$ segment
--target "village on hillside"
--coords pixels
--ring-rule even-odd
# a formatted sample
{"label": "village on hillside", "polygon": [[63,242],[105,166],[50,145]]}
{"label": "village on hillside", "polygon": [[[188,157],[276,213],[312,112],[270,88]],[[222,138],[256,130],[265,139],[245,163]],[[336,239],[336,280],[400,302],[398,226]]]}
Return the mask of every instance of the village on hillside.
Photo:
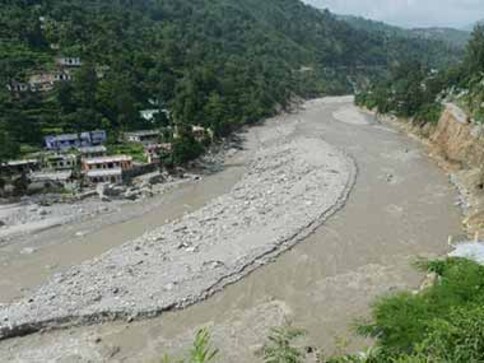
{"label": "village on hillside", "polygon": [[[162,112],[164,118],[171,119],[170,111],[152,103],[153,108],[139,111],[139,117],[153,127],[149,129],[134,130],[123,132],[113,132],[109,130],[85,130],[69,133],[56,133],[43,137],[42,150],[24,154],[17,160],[0,161],[0,198],[49,192],[76,193],[95,189],[99,184],[127,185],[133,178],[150,173],[162,171],[168,166],[164,161],[169,159],[173,151],[172,143],[180,137],[179,126],[157,127],[153,119]],[[24,79],[10,79],[5,86],[14,99],[18,99],[29,93],[36,93],[48,97],[57,85],[74,81],[77,73],[84,63],[79,56],[67,56],[60,54],[54,58],[53,66],[28,72]],[[211,129],[196,125],[189,125],[187,131],[198,143],[206,145],[213,141],[213,133]],[[103,78],[110,66],[104,65],[94,65],[95,75],[98,80]],[[60,50],[59,44],[50,44],[50,48],[56,52]],[[46,22],[45,16],[38,18],[43,28]]]}
{"label": "village on hillside", "polygon": [[[130,145],[138,150],[142,150],[142,154],[134,156],[127,154],[110,153],[106,143],[108,139],[108,131],[101,130],[84,131],[80,133],[53,135],[44,137],[43,150],[20,160],[13,160],[0,164],[0,177],[3,181],[3,194],[8,195],[32,194],[38,191],[48,191],[59,190],[71,192],[78,192],[85,189],[93,188],[102,183],[117,185],[126,184],[134,177],[161,170],[163,166],[163,161],[172,151],[172,142],[162,142],[167,130],[154,129],[124,132],[118,141],[119,145]],[[199,143],[211,137],[211,132],[199,126],[192,126],[192,134]],[[176,126],[170,136],[172,140],[178,137]]]}
{"label": "village on hillside", "polygon": [[[11,160],[0,164],[0,196],[16,196],[46,191],[78,192],[87,189],[91,189],[102,183],[117,185],[126,184],[134,177],[153,172],[163,168],[163,160],[170,156],[172,149],[172,141],[179,137],[178,128],[169,126],[162,129],[137,130],[122,133],[116,141],[118,148],[125,148],[127,153],[120,153],[107,146],[109,130],[84,130],[78,133],[68,133],[44,136],[43,150],[30,154],[19,160]],[[73,81],[73,69],[80,67],[83,63],[79,57],[61,57],[56,58],[56,68],[51,71],[33,72],[25,83],[13,79],[7,84],[7,88],[14,96],[26,92],[40,92],[47,93],[53,90],[57,83]],[[191,135],[200,143],[213,139],[213,132],[200,126],[191,126]],[[168,118],[170,113],[164,109],[148,109],[140,111],[140,117],[150,123],[159,112],[164,112]],[[96,67],[97,77],[102,77],[106,67]]]}

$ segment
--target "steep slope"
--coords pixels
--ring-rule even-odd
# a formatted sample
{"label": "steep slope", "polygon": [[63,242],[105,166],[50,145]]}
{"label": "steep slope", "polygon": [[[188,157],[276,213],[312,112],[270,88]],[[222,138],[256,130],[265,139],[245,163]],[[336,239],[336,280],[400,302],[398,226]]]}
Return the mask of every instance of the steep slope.
{"label": "steep slope", "polygon": [[[74,82],[58,84],[53,92],[9,94],[4,86],[0,88],[0,139],[10,140],[0,146],[0,159],[18,155],[21,145],[38,146],[46,133],[68,132],[96,128],[107,128],[114,137],[121,130],[151,127],[164,124],[167,120],[158,120],[156,125],[148,124],[138,116],[142,108],[169,107],[176,123],[199,124],[211,127],[220,136],[244,123],[255,121],[272,113],[277,105],[285,105],[294,94],[305,97],[325,93],[334,94],[351,92],[357,79],[384,73],[388,65],[406,58],[422,59],[436,67],[459,59],[445,44],[429,40],[389,37],[373,31],[363,31],[339,20],[328,12],[321,12],[296,0],[135,0],[14,0],[1,7],[0,16],[0,83],[7,84],[13,81],[27,82],[30,75],[55,69],[55,55],[79,56],[85,65],[73,73]],[[103,77],[96,77],[101,67]]]}

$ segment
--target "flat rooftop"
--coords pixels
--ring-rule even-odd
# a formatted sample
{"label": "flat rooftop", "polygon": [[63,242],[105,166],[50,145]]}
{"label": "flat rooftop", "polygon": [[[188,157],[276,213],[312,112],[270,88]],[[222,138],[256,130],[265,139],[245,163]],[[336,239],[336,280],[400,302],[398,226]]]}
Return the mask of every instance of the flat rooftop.
{"label": "flat rooftop", "polygon": [[120,168],[115,168],[111,169],[97,169],[88,171],[86,175],[89,177],[98,177],[121,176],[122,174],[122,169]]}
{"label": "flat rooftop", "polygon": [[79,152],[84,153],[104,152],[108,151],[107,150],[107,148],[105,146],[99,145],[101,146],[90,146],[80,147],[78,148]]}
{"label": "flat rooftop", "polygon": [[113,156],[108,156],[100,157],[85,159],[84,162],[89,165],[92,164],[100,164],[114,162],[132,161],[132,157],[131,156],[121,155],[115,155]]}

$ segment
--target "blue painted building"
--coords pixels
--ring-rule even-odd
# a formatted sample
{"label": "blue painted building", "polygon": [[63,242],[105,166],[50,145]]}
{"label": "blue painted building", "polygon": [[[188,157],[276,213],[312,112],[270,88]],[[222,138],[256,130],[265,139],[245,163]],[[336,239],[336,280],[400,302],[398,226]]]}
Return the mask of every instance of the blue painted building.
{"label": "blue painted building", "polygon": [[84,132],[77,134],[72,134],[52,135],[44,137],[44,145],[47,150],[59,151],[63,151],[75,148],[92,146],[101,145],[106,142],[107,138],[107,133],[103,130],[97,130],[95,131]]}

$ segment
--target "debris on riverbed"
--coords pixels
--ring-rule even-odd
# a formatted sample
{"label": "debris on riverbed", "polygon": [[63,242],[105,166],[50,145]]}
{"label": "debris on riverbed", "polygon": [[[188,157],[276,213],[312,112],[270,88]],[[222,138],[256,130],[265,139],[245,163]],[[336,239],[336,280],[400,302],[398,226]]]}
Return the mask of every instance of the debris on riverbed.
{"label": "debris on riverbed", "polygon": [[[281,122],[275,135],[271,128],[258,130],[257,137],[262,147],[251,158],[247,172],[229,193],[220,197],[201,209],[145,234],[136,240],[114,249],[95,259],[66,271],[60,280],[48,282],[23,301],[1,307],[0,316],[8,317],[8,322],[0,322],[0,338],[66,323],[75,324],[117,318],[131,319],[155,315],[164,310],[183,307],[203,299],[263,264],[270,262],[273,257],[290,247],[313,230],[344,204],[355,178],[356,168],[352,159],[320,139],[304,137],[288,138],[295,125]],[[111,293],[116,286],[119,293]]]}

